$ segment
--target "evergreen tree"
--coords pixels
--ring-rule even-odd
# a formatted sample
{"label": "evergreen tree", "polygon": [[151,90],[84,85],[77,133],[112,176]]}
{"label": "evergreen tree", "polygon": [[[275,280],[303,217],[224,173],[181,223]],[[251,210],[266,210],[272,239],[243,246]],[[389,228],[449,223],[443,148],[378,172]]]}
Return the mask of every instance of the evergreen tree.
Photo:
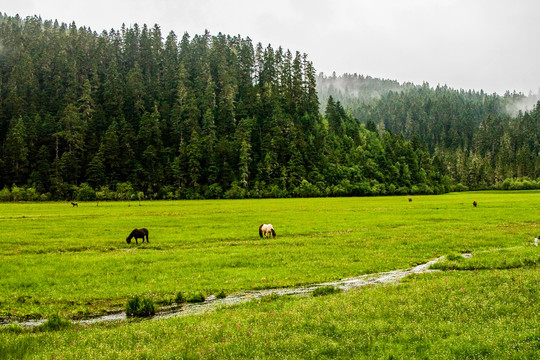
{"label": "evergreen tree", "polygon": [[5,176],[7,183],[19,184],[20,185],[24,183],[28,174],[28,148],[26,142],[26,128],[22,116],[16,119],[12,119],[10,128],[6,137],[4,152],[4,169],[6,173]]}

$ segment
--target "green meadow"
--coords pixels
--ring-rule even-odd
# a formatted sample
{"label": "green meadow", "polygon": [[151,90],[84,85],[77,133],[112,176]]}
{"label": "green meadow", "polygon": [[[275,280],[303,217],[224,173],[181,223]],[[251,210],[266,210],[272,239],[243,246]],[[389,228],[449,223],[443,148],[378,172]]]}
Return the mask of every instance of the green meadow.
{"label": "green meadow", "polygon": [[[159,308],[173,302],[177,293],[230,294],[246,290],[288,287],[331,281],[359,275],[408,268],[446,255],[446,259],[433,267],[441,271],[407,277],[398,284],[378,285],[321,297],[271,297],[213,310],[205,314],[158,320],[137,320],[89,325],[68,324],[55,331],[14,325],[0,327],[0,358],[171,358],[433,358],[536,358],[540,353],[540,268],[540,248],[531,244],[539,234],[540,192],[491,192],[450,193],[437,196],[391,197],[192,201],[102,202],[83,202],[74,208],[68,203],[0,203],[1,242],[0,251],[0,316],[9,321],[33,318],[49,318],[54,315],[73,320],[123,309],[130,296],[150,297]],[[125,240],[132,228],[147,227],[150,243],[127,244]],[[277,239],[259,239],[258,228],[261,223],[273,223]],[[468,260],[461,253],[472,253]]]}

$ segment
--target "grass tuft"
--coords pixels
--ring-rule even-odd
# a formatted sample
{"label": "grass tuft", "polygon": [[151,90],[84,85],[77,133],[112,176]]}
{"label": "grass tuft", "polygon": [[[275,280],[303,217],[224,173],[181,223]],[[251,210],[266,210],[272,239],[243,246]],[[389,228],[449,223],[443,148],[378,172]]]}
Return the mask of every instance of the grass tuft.
{"label": "grass tuft", "polygon": [[446,258],[449,261],[460,261],[464,260],[464,258],[461,254],[455,253],[451,253],[447,255]]}
{"label": "grass tuft", "polygon": [[179,291],[176,296],[175,301],[175,303],[179,304],[182,303],[186,302],[186,298],[185,297],[181,291]]}
{"label": "grass tuft", "polygon": [[126,315],[136,317],[147,317],[155,315],[155,307],[152,299],[146,298],[141,299],[137,296],[129,299],[126,305]]}
{"label": "grass tuft", "polygon": [[340,288],[332,286],[322,286],[313,290],[313,296],[324,296],[332,294],[339,293],[342,291]]}
{"label": "grass tuft", "polygon": [[278,294],[274,293],[272,293],[272,294],[264,296],[259,299],[259,303],[269,303],[279,299],[280,297]]}
{"label": "grass tuft", "polygon": [[189,303],[200,303],[205,301],[205,298],[202,293],[198,292],[199,293],[195,293],[188,295],[186,301]]}
{"label": "grass tuft", "polygon": [[59,315],[57,314],[53,314],[44,324],[40,325],[37,329],[40,331],[57,331],[66,328],[70,327],[72,324],[69,320],[63,318]]}
{"label": "grass tuft", "polygon": [[224,290],[222,290],[215,295],[217,299],[223,299],[227,297],[227,296]]}
{"label": "grass tuft", "polygon": [[18,334],[23,332],[23,328],[20,325],[16,324],[10,324],[6,326],[5,329],[6,332],[14,333]]}

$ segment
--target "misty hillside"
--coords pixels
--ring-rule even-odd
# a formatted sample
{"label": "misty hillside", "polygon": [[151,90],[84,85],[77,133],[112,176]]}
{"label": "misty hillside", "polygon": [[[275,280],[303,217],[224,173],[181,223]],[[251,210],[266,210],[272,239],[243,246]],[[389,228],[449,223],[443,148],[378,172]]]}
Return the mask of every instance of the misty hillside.
{"label": "misty hillside", "polygon": [[416,135],[427,144],[432,153],[436,147],[469,149],[479,125],[487,115],[505,116],[507,105],[514,102],[513,98],[506,99],[495,94],[489,95],[482,92],[460,91],[445,87],[432,88],[426,83],[420,86],[409,83],[401,84],[395,81],[348,74],[329,77],[320,74],[318,78],[318,89],[322,110],[326,105],[330,97],[341,104],[355,118],[364,124],[374,122],[380,130],[387,130],[401,134],[406,138],[411,138]]}
{"label": "misty hillside", "polygon": [[327,77],[320,73],[317,86],[323,113],[328,103],[335,103],[360,123],[370,128],[376,128],[379,132],[390,131],[407,139],[415,139],[427,145],[429,151],[442,166],[455,183],[460,183],[473,188],[485,188],[512,178],[525,177],[536,179],[540,176],[540,116],[539,95],[506,92],[503,96],[476,91],[457,90],[444,86],[431,87],[426,82],[422,85],[400,84],[394,81],[349,74]]}
{"label": "misty hillside", "polygon": [[[426,83],[420,85],[409,82],[401,83],[395,80],[375,78],[367,75],[351,74],[345,73],[337,76],[335,72],[332,75],[328,76],[321,72],[317,77],[317,90],[321,106],[323,113],[329,97],[332,96],[334,100],[338,101],[346,108],[351,110],[356,117],[359,117],[357,109],[362,105],[374,102],[390,92],[399,92],[420,88],[434,90]],[[506,111],[510,114],[516,116],[519,111],[528,111],[532,110],[540,99],[540,89],[538,95],[531,92],[527,95],[507,91],[503,97],[511,100],[506,102]],[[482,95],[488,95],[482,91],[469,91],[466,93],[477,93]],[[440,86],[436,87],[448,89],[447,86]],[[464,91],[460,90],[458,91],[464,94]]]}
{"label": "misty hillside", "polygon": [[339,101],[347,108],[353,108],[360,103],[367,103],[381,98],[381,96],[391,91],[398,92],[414,86],[410,83],[401,84],[394,80],[382,79],[356,74],[347,74],[347,73],[338,76],[335,72],[330,76],[326,76],[323,72],[317,76],[317,89],[322,109],[325,109],[329,96]]}

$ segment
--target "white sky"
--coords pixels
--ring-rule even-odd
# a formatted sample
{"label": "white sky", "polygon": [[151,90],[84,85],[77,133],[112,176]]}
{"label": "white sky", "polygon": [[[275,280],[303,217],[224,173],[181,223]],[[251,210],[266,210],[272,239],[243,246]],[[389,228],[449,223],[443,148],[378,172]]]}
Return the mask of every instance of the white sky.
{"label": "white sky", "polygon": [[307,53],[318,72],[355,73],[419,84],[426,80],[432,86],[447,84],[451,87],[502,93],[506,90],[537,93],[540,88],[540,1],[536,0],[260,0],[55,0],[0,0],[0,12],[23,17],[35,15],[68,23],[75,21],[78,26],[88,26],[97,32],[134,24],[160,25],[164,37],[172,30],[180,37],[186,30],[190,35],[201,34],[206,28],[213,34],[222,33],[250,37],[253,41]]}

